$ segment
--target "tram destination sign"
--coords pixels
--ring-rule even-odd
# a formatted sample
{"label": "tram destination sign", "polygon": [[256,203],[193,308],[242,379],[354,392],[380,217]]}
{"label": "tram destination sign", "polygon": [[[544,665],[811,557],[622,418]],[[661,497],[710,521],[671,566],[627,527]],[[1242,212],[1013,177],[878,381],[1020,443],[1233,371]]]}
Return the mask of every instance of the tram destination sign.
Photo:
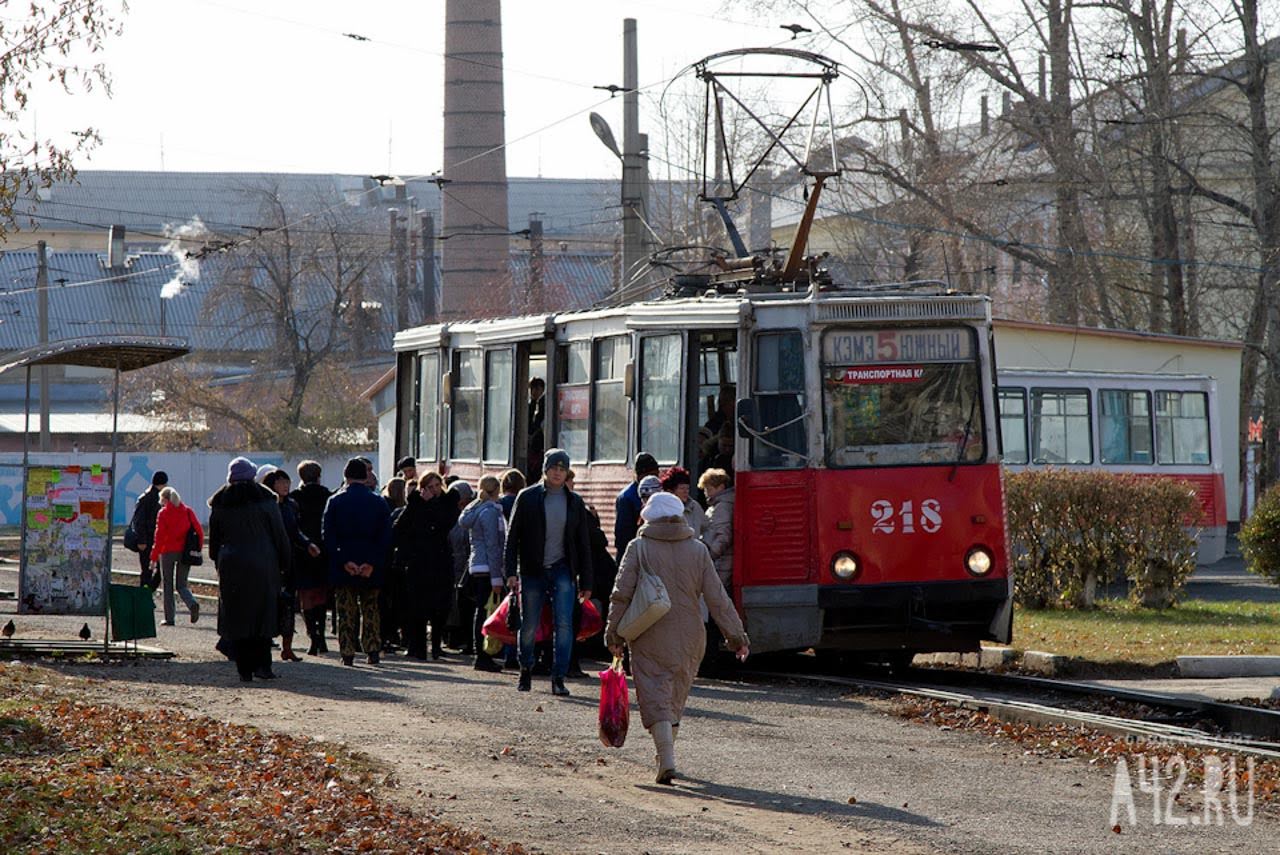
{"label": "tram destination sign", "polygon": [[852,365],[898,363],[928,363],[970,361],[975,357],[975,341],[971,331],[964,328],[904,328],[885,330],[830,330],[823,338],[824,363],[832,365]]}

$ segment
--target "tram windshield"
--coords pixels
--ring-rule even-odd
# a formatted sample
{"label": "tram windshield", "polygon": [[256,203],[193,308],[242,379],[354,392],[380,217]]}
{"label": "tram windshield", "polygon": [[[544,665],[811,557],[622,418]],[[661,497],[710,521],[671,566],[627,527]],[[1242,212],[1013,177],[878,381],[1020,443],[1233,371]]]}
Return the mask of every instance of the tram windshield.
{"label": "tram windshield", "polygon": [[986,458],[985,430],[976,339],[972,329],[958,328],[906,328],[885,330],[837,329],[828,331],[823,338],[823,383],[827,464],[834,467],[857,467],[980,462]]}

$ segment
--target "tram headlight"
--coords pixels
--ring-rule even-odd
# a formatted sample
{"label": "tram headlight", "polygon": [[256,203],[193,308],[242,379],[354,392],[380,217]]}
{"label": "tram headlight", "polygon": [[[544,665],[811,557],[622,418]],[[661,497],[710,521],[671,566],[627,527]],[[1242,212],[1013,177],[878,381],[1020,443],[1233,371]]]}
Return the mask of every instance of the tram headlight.
{"label": "tram headlight", "polygon": [[975,546],[968,551],[965,560],[965,567],[970,574],[980,577],[985,576],[990,572],[993,566],[993,559],[990,553],[985,547]]}
{"label": "tram headlight", "polygon": [[838,580],[849,581],[855,578],[861,570],[857,556],[850,552],[843,551],[835,554],[831,563],[831,572]]}

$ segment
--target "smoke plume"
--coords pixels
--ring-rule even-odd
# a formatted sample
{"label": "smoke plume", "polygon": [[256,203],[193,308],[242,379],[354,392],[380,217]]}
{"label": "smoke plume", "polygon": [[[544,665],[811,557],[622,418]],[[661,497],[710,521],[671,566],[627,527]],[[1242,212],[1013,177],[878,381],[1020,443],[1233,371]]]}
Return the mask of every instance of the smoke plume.
{"label": "smoke plume", "polygon": [[198,281],[200,274],[200,263],[197,257],[183,249],[183,241],[194,241],[201,240],[211,235],[198,216],[193,216],[189,222],[178,226],[165,225],[163,234],[171,240],[162,247],[162,251],[171,254],[177,264],[177,269],[173,277],[162,288],[159,296],[163,299],[171,299],[183,293],[190,284]]}

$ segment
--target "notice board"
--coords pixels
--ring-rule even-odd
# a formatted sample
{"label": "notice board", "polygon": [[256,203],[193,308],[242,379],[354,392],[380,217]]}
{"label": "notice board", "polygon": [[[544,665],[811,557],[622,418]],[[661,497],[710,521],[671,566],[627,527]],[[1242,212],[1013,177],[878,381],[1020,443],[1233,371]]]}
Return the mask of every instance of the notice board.
{"label": "notice board", "polygon": [[109,467],[94,465],[28,466],[24,472],[24,494],[19,592],[19,613],[104,615],[108,604],[110,530],[109,519],[112,491],[112,474]]}

